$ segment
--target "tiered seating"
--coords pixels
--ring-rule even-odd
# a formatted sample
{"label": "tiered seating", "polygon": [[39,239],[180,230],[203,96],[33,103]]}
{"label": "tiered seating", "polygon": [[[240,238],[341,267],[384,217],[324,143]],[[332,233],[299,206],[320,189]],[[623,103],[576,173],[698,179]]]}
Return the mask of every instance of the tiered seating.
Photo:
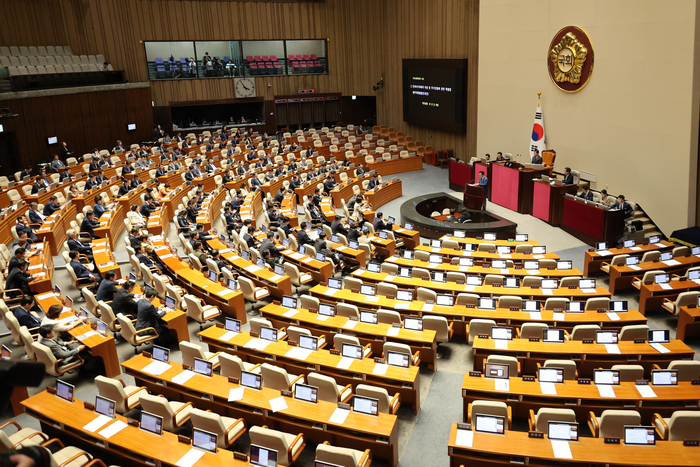
{"label": "tiered seating", "polygon": [[282,74],[282,67],[276,55],[254,55],[256,56],[247,55],[245,61],[246,66],[248,66],[249,73],[253,75],[265,75]]}
{"label": "tiered seating", "polygon": [[316,55],[317,54],[298,54],[294,55],[290,54],[288,57],[288,70],[295,74],[304,73],[325,73],[325,67]]}

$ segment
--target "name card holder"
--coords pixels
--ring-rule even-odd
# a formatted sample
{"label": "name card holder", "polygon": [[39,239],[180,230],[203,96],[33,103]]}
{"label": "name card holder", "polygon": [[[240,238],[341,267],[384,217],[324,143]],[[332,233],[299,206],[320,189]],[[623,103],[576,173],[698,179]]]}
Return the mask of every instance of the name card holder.
{"label": "name card holder", "polygon": [[534,382],[536,380],[535,376],[523,376],[522,379],[525,382]]}
{"label": "name card holder", "polygon": [[182,435],[178,435],[178,442],[188,445],[192,444],[191,443],[191,438]]}
{"label": "name card holder", "polygon": [[243,461],[244,462],[248,462],[248,456],[245,454],[239,452],[235,452],[235,450],[233,454],[235,460]]}
{"label": "name card holder", "polygon": [[577,381],[578,384],[590,385],[591,383],[591,379],[589,378],[579,378]]}
{"label": "name card holder", "polygon": [[469,371],[469,376],[472,377],[481,377],[482,375],[483,374],[479,371]]}
{"label": "name card holder", "polygon": [[604,438],[604,443],[607,444],[621,444],[621,439],[619,438],[611,437],[608,437]]}
{"label": "name card holder", "polygon": [[240,382],[238,378],[230,377],[228,377],[228,381],[233,384],[240,384]]}
{"label": "name card holder", "polygon": [[544,439],[544,433],[539,431],[529,431],[528,434],[528,438],[531,438]]}

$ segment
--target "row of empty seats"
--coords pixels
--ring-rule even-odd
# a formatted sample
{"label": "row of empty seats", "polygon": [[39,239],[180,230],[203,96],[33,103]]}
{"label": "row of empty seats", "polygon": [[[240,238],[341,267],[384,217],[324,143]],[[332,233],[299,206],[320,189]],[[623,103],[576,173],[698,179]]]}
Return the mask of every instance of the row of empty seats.
{"label": "row of empty seats", "polygon": [[28,47],[24,46],[0,46],[0,55],[5,56],[46,56],[73,55],[72,50],[70,46],[37,46],[39,47],[31,46]]}
{"label": "row of empty seats", "polygon": [[50,66],[31,66],[9,67],[8,72],[9,76],[28,75],[45,74],[68,73],[93,72],[97,72],[99,71],[96,65],[92,64],[88,65],[69,65],[61,66],[63,65]]}
{"label": "row of empty seats", "polygon": [[104,56],[100,54],[98,55],[80,55],[50,56],[46,57],[40,56],[10,56],[0,55],[0,66],[4,67],[17,66],[32,66],[65,65],[86,65],[93,64],[98,66],[105,62]]}

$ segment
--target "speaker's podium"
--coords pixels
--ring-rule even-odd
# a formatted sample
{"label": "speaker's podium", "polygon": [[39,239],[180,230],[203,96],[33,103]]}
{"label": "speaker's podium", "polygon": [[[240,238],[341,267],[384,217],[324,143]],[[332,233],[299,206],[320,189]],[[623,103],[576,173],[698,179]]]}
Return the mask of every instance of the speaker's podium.
{"label": "speaker's podium", "polygon": [[465,187],[463,198],[463,203],[466,208],[472,210],[481,210],[484,204],[484,191],[483,187],[477,185],[475,186],[468,184]]}

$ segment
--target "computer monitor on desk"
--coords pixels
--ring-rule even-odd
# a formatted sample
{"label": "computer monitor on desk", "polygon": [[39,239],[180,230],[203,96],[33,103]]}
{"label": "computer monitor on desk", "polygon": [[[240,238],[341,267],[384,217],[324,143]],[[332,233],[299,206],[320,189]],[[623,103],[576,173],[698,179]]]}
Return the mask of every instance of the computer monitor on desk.
{"label": "computer monitor on desk", "polygon": [[620,385],[620,371],[618,370],[594,369],[594,383],[597,385]]}
{"label": "computer monitor on desk", "polygon": [[140,428],[145,431],[159,436],[162,435],[162,417],[142,410],[140,418]]}
{"label": "computer monitor on desk", "polygon": [[278,452],[275,450],[269,449],[261,446],[255,445],[251,445],[250,454],[250,464],[263,467],[277,467],[277,458]]}
{"label": "computer monitor on desk", "polygon": [[655,434],[655,430],[653,426],[624,426],[624,445],[631,445],[652,446],[656,444]]}
{"label": "computer monitor on desk", "polygon": [[548,421],[548,438],[551,440],[578,441],[578,423],[555,421]]}
{"label": "computer monitor on desk", "polygon": [[538,367],[538,382],[559,383],[564,383],[564,368],[544,367]]}
{"label": "computer monitor on desk", "polygon": [[209,452],[216,453],[217,449],[217,434],[196,428],[193,428],[192,445],[193,447],[204,450]]}
{"label": "computer monitor on desk", "polygon": [[509,365],[505,364],[489,363],[485,363],[484,370],[484,377],[488,378],[497,379],[509,379],[510,371]]}
{"label": "computer monitor on desk", "polygon": [[475,431],[479,432],[497,434],[505,434],[505,417],[503,416],[479,414],[474,414],[474,427]]}

